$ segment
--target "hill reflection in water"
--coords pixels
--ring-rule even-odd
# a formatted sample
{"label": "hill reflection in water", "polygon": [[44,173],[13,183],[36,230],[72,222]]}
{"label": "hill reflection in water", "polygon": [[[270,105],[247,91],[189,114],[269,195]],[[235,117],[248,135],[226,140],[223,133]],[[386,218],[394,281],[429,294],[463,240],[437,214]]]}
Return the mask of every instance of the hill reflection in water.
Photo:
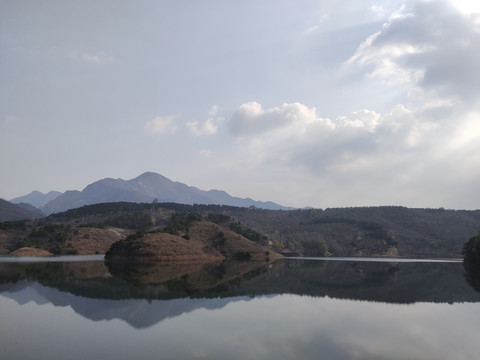
{"label": "hill reflection in water", "polygon": [[244,262],[237,261],[204,263],[120,263],[106,264],[102,261],[29,263],[0,263],[0,292],[21,288],[24,283],[37,282],[42,285],[87,298],[108,299],[148,299],[209,298],[247,296],[251,297],[278,294],[291,294],[392,303],[439,302],[447,303],[460,302],[476,302],[480,300],[480,296],[464,279],[464,271],[461,263],[424,263],[337,261],[326,261],[295,259],[285,259],[270,263]]}
{"label": "hill reflection in water", "polygon": [[15,359],[37,358],[60,359],[66,358],[139,359],[164,358],[209,358],[316,359],[320,356],[331,359],[357,358],[362,359],[398,358],[445,359],[474,359],[480,349],[476,337],[480,329],[480,295],[465,281],[462,263],[430,263],[331,261],[286,259],[270,263],[239,262],[194,264],[179,263],[106,266],[103,261],[68,262],[0,262],[0,351],[2,358]]}

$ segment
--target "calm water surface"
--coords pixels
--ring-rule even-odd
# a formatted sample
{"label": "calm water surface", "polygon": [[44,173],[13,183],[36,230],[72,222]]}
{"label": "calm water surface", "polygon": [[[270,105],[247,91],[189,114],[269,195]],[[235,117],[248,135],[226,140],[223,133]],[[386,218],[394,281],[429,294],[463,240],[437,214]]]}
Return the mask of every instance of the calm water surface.
{"label": "calm water surface", "polygon": [[28,262],[0,262],[0,359],[215,359],[477,359],[480,352],[480,295],[465,281],[462,262],[386,262],[289,259],[269,264],[245,263],[179,264],[135,266],[120,264],[107,267],[100,257],[82,261]]}

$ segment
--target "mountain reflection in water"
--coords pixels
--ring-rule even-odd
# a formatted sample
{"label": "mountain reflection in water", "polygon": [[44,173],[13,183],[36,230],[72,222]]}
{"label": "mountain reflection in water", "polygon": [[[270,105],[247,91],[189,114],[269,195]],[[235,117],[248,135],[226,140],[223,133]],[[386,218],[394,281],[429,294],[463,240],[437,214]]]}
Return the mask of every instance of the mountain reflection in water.
{"label": "mountain reflection in water", "polygon": [[480,300],[480,295],[464,280],[462,263],[414,263],[335,261],[318,261],[298,259],[284,259],[271,263],[241,262],[237,261],[204,263],[105,263],[101,261],[67,262],[0,263],[0,292],[15,292],[33,283],[83,297],[109,300],[132,299],[160,300],[188,298],[225,298],[243,296],[251,297],[278,294],[291,294],[392,303],[435,302],[439,303],[476,302]]}
{"label": "mountain reflection in water", "polygon": [[184,358],[229,359],[261,358],[266,359],[344,359],[348,358],[367,359],[474,359],[480,350],[476,337],[480,329],[480,295],[465,281],[462,263],[417,263],[395,262],[329,261],[297,259],[284,259],[272,263],[232,262],[197,264],[178,263],[158,264],[106,264],[102,261],[66,262],[0,262],[0,357],[7,359],[83,359],[87,358],[118,359]]}

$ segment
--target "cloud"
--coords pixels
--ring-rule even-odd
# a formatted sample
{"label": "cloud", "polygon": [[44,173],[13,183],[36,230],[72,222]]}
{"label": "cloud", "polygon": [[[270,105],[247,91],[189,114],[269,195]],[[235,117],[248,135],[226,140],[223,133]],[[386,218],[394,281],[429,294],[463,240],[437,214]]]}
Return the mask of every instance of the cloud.
{"label": "cloud", "polygon": [[305,35],[308,35],[318,30],[319,28],[319,26],[317,25],[313,26],[312,26],[308,28],[305,32]]}
{"label": "cloud", "polygon": [[308,124],[318,123],[328,127],[333,125],[328,119],[319,118],[315,108],[311,108],[299,103],[286,103],[279,107],[264,110],[260,104],[256,102],[250,102],[242,105],[235,110],[230,121],[230,129],[233,135],[237,136],[252,135],[256,135],[281,129],[292,126],[302,126]]}
{"label": "cloud", "polygon": [[464,15],[443,1],[418,1],[409,6],[404,6],[398,11],[394,13],[378,32],[368,37],[358,48],[354,55],[348,60],[347,64],[356,64],[369,69],[369,76],[389,85],[408,84],[416,88],[415,97],[421,92],[423,97],[433,97],[466,104],[478,103],[480,92],[480,74],[477,69],[480,62],[480,28],[474,17]]}
{"label": "cloud", "polygon": [[207,158],[211,156],[212,154],[212,150],[210,149],[201,149],[199,153],[201,157],[207,157]]}
{"label": "cloud", "polygon": [[[309,108],[302,104],[285,104],[280,107],[264,110],[259,103],[253,102],[241,105],[232,116],[231,127],[239,142],[234,164],[241,164],[241,172],[254,173],[269,173],[278,180],[278,191],[304,204],[313,203],[353,205],[406,204],[413,206],[444,206],[447,198],[450,204],[463,202],[474,206],[474,202],[461,187],[470,188],[480,177],[480,131],[477,113],[455,118],[449,123],[438,124],[435,119],[425,116],[425,108],[412,108],[399,104],[386,113],[365,109],[339,116],[335,119],[323,119],[314,108]],[[313,189],[318,188],[320,193],[304,192],[296,187]]]}
{"label": "cloud", "polygon": [[354,112],[350,117],[340,116],[338,119],[342,124],[345,127],[365,128],[368,131],[373,131],[378,124],[380,117],[381,116],[373,111],[371,111],[365,109],[358,111]]}
{"label": "cloud", "polygon": [[212,117],[217,115],[220,111],[221,109],[219,105],[214,105],[209,109],[208,114],[208,115]]}
{"label": "cloud", "polygon": [[172,123],[174,119],[178,117],[179,116],[168,116],[164,117],[156,117],[145,124],[145,128],[148,132],[156,134],[162,134],[168,131],[172,132],[173,134],[176,130],[176,126],[172,126]]}
{"label": "cloud", "polygon": [[219,124],[223,122],[224,118],[218,115],[221,109],[218,105],[214,105],[209,109],[208,114],[210,117],[206,120],[202,122],[196,121],[186,123],[186,126],[189,132],[194,136],[211,135],[215,134],[217,132]]}
{"label": "cloud", "polygon": [[329,15],[327,13],[323,13],[318,19],[318,23],[317,25],[313,25],[309,27],[305,30],[304,35],[308,35],[315,32],[320,29],[320,25],[318,24],[321,24],[325,22],[329,19]]}
{"label": "cloud", "polygon": [[370,7],[370,11],[375,14],[376,17],[380,19],[382,19],[388,16],[390,12],[389,11],[389,10],[384,7],[386,6],[380,5],[374,5]]}
{"label": "cloud", "polygon": [[94,54],[88,52],[80,53],[76,50],[73,51],[69,53],[71,58],[83,60],[83,61],[98,64],[103,64],[110,63],[114,61],[114,58],[106,54],[102,51]]}
{"label": "cloud", "polygon": [[187,129],[195,136],[208,135],[212,135],[216,133],[218,128],[218,126],[213,118],[210,118],[203,122],[204,123],[200,123],[197,121],[191,122],[187,122],[186,125]]}

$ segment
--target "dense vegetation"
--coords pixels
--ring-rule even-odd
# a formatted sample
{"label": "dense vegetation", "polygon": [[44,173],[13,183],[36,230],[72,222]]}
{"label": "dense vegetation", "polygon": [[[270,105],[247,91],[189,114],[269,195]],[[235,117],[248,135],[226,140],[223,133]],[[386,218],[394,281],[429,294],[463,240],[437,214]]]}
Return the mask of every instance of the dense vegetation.
{"label": "dense vegetation", "polygon": [[[415,257],[461,257],[464,241],[480,231],[480,211],[459,211],[440,209],[410,209],[402,207],[375,207],[289,210],[270,210],[217,205],[185,205],[173,203],[138,203],[116,202],[90,205],[51,215],[41,220],[0,223],[0,251],[5,253],[24,245],[46,247],[57,253],[64,253],[70,250],[63,247],[65,236],[71,237],[75,231],[87,228],[120,228],[131,233],[155,231],[164,231],[172,234],[181,233],[188,238],[188,223],[200,218],[207,219],[262,245],[268,245],[274,250],[286,253],[313,256],[329,255],[338,256],[392,256]],[[49,231],[51,225],[61,225],[65,228],[56,227],[54,231]]]}
{"label": "dense vegetation", "polygon": [[466,279],[470,284],[473,287],[480,293],[480,235],[477,236],[470,238],[468,242],[464,246],[463,250],[464,258],[464,266],[466,273],[465,275]]}
{"label": "dense vegetation", "polygon": [[49,224],[41,226],[33,228],[27,236],[23,238],[18,247],[30,247],[44,249],[54,254],[76,254],[77,252],[65,245],[72,231],[72,227],[70,225],[56,224]]}

